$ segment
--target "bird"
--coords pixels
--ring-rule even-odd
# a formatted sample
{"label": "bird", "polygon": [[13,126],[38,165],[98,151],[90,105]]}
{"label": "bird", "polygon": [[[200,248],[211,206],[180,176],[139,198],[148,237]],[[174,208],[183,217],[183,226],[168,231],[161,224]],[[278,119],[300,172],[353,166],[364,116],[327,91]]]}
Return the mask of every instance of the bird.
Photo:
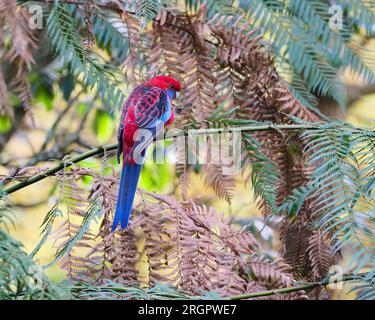
{"label": "bird", "polygon": [[128,97],[124,104],[118,129],[117,137],[118,141],[117,152],[117,159],[119,164],[121,155],[123,155],[123,163],[115,213],[112,228],[112,232],[116,230],[119,223],[123,230],[128,226],[133,203],[136,190],[147,146],[151,144],[155,139],[160,130],[172,124],[175,117],[175,112],[172,100],[178,97],[181,90],[181,85],[179,81],[173,77],[164,75],[159,75],[152,78],[135,88]]}

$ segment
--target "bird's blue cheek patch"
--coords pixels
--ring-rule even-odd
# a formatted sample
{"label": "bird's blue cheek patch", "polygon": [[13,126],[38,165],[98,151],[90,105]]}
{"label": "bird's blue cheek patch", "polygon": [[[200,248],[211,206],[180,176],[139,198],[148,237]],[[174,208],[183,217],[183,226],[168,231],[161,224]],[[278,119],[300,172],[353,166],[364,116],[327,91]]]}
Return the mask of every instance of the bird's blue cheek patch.
{"label": "bird's blue cheek patch", "polygon": [[162,117],[162,120],[164,124],[169,120],[172,114],[172,108],[170,99],[167,99],[167,104],[166,109]]}
{"label": "bird's blue cheek patch", "polygon": [[174,99],[176,96],[176,92],[173,90],[169,89],[165,90],[167,91],[167,94],[170,99]]}

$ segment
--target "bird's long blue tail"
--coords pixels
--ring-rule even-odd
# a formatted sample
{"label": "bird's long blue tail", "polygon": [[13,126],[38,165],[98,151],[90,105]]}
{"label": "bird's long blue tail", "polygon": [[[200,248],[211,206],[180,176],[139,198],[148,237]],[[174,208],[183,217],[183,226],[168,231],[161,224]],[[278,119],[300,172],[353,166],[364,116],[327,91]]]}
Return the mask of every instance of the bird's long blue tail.
{"label": "bird's long blue tail", "polygon": [[123,166],[120,180],[120,184],[114,220],[112,227],[112,231],[114,231],[119,223],[120,223],[122,229],[126,228],[129,222],[130,215],[138,182],[140,173],[141,172],[142,164],[130,164],[128,163]]}

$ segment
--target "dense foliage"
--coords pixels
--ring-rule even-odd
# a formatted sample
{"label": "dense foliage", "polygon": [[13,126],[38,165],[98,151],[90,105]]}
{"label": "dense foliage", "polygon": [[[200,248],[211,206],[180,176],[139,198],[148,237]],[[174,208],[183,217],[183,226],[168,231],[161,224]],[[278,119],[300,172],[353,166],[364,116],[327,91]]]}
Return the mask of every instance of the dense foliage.
{"label": "dense foliage", "polygon": [[[1,177],[0,238],[0,298],[66,298],[177,299],[219,298],[260,293],[269,290],[276,290],[272,296],[259,294],[256,298],[288,299],[327,298],[332,293],[317,289],[317,283],[327,284],[327,279],[344,254],[346,279],[355,285],[349,288],[361,299],[375,298],[374,204],[375,133],[326,116],[320,102],[329,98],[344,111],[347,105],[343,74],[348,73],[367,84],[375,82],[374,54],[364,46],[374,38],[375,11],[370,1],[334,1],[342,12],[332,26],[332,4],[328,1],[289,0],[225,1],[120,0],[112,1],[27,1],[4,0],[0,5],[0,117],[2,134],[0,150],[6,154],[8,141],[27,123],[30,129],[40,125],[33,102],[40,101],[47,110],[56,112],[56,118],[45,132],[40,148],[29,158],[20,160],[2,157],[1,163],[8,171]],[[114,168],[114,145],[92,149],[91,142],[103,144],[108,142],[127,93],[136,85],[157,74],[170,74],[183,83],[182,94],[176,106],[179,111],[175,127],[181,130],[176,140],[179,145],[199,145],[200,135],[230,130],[241,140],[239,161],[240,171],[237,175],[228,174],[224,163],[190,164],[188,151],[177,148],[175,156],[178,160],[173,178],[177,185],[172,195],[150,192],[154,186],[150,181],[163,179],[162,174],[147,172],[151,190],[138,189],[139,198],[129,228],[111,232],[118,182]],[[8,228],[14,219],[10,194],[48,177],[53,177],[54,187],[45,194],[54,201],[41,226],[40,243],[27,255],[21,244],[10,236]],[[191,176],[198,172],[219,197],[230,203],[240,183],[255,194],[257,205],[264,216],[265,223],[279,235],[280,249],[277,257],[262,250],[266,247],[250,218],[240,222],[229,212],[219,213],[209,202],[188,198]],[[53,239],[57,252],[45,268],[58,264],[66,271],[67,280],[57,285],[48,279],[38,265],[38,251]],[[42,7],[42,29],[37,29],[37,20],[31,13],[30,6]],[[93,123],[94,140],[86,139],[90,135],[85,130],[89,121]],[[90,156],[97,156],[96,167],[83,163]],[[56,106],[55,95],[66,102],[65,107]],[[315,283],[302,291],[300,283]],[[276,293],[281,288],[293,288],[285,293]],[[199,150],[189,149],[199,159]],[[198,129],[198,133],[191,135],[186,133]]]}

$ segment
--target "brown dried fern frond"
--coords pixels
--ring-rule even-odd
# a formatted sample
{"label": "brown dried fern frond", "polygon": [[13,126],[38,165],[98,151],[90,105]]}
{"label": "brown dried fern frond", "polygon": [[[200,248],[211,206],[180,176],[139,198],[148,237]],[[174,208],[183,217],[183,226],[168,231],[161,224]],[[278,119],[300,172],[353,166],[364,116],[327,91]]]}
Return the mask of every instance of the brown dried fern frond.
{"label": "brown dried fern frond", "polygon": [[17,0],[3,0],[0,5],[0,18],[6,27],[11,39],[11,45],[9,50],[7,53],[7,58],[12,62],[20,58],[26,65],[26,69],[30,69],[32,65],[35,61],[32,55],[32,49],[36,48],[36,40],[32,30],[29,26],[30,17],[26,7],[22,8],[17,6]]}
{"label": "brown dried fern frond", "polygon": [[[63,221],[58,227],[53,230],[52,236],[55,240],[55,245],[57,250],[54,258],[54,262],[61,260],[60,263],[63,269],[67,271],[68,277],[74,280],[78,280],[84,277],[94,278],[94,274],[100,272],[104,273],[104,269],[98,270],[90,263],[94,260],[98,261],[101,257],[91,257],[90,255],[96,244],[96,233],[92,227],[92,223],[103,215],[112,212],[112,206],[116,198],[115,194],[110,192],[113,188],[115,177],[103,177],[98,171],[74,166],[56,175],[57,177],[60,190],[59,195],[59,207],[60,212],[64,212]],[[89,193],[82,184],[82,179],[85,175],[93,177],[92,189]],[[111,206],[109,209],[105,206]]]}
{"label": "brown dried fern frond", "polygon": [[[54,232],[53,235],[57,245],[57,252],[56,256],[59,257],[59,254],[80,231],[84,217],[86,214],[86,209],[89,205],[87,192],[85,192],[83,188],[78,185],[79,179],[81,175],[75,175],[74,172],[76,169],[72,168],[73,174],[66,175],[62,174],[58,179],[61,180],[60,187],[62,188],[60,192],[61,197],[60,202],[64,202],[66,206],[66,218]],[[77,256],[75,250],[80,247],[89,247],[89,244],[85,241],[93,240],[94,235],[89,232],[85,232],[69,251],[62,257],[61,264],[62,268],[67,271],[68,277],[72,279],[77,279],[85,272],[84,268],[85,258]]]}
{"label": "brown dried fern frond", "polygon": [[[224,296],[228,295],[246,293],[273,288],[279,288],[293,285],[293,278],[275,265],[256,256],[255,251],[257,246],[254,238],[251,233],[239,230],[228,219],[211,208],[196,205],[190,201],[177,201],[170,197],[140,191],[141,201],[137,209],[139,214],[126,230],[117,232],[117,236],[123,238],[125,247],[120,243],[114,244],[118,249],[127,250],[137,241],[132,237],[137,233],[140,241],[144,241],[144,249],[133,256],[146,258],[141,264],[147,267],[147,276],[141,276],[138,266],[128,264],[129,258],[123,254],[118,256],[118,263],[112,265],[112,272],[116,271],[117,275],[112,278],[117,281],[121,265],[123,276],[119,281],[134,279],[134,271],[137,270],[139,279],[148,287],[152,287],[159,283],[173,285],[185,293],[200,295],[208,291],[214,291]],[[295,294],[294,298],[307,298],[302,291],[299,295]]]}
{"label": "brown dried fern frond", "polygon": [[27,78],[28,73],[35,62],[32,50],[36,48],[37,46],[36,36],[34,30],[30,26],[30,16],[26,7],[19,7],[16,0],[3,0],[0,5],[0,25],[3,24],[6,26],[5,31],[8,35],[10,39],[10,47],[5,56],[5,57],[16,71],[14,79],[11,84],[16,92],[18,93],[23,106],[31,116],[31,93],[29,84]]}
{"label": "brown dried fern frond", "polygon": [[142,50],[143,46],[141,38],[141,28],[136,18],[129,14],[124,12],[121,17],[122,21],[126,26],[129,42],[128,53],[123,63],[122,68],[126,75],[131,85],[137,85],[144,81],[142,70],[140,70],[139,66],[142,65],[144,57],[143,58]]}
{"label": "brown dried fern frond", "polygon": [[312,265],[312,277],[313,281],[319,281],[327,276],[331,267],[336,264],[339,257],[339,253],[334,253],[332,249],[333,246],[331,245],[327,235],[323,236],[320,232],[316,231],[309,237],[309,244],[307,249],[311,265]]}
{"label": "brown dried fern frond", "polygon": [[[10,116],[12,119],[14,115],[13,109],[10,106],[10,101],[7,87],[2,69],[1,67],[0,70],[0,116],[4,116],[5,115]],[[1,38],[0,36],[0,41],[2,41]]]}
{"label": "brown dried fern frond", "polygon": [[225,200],[230,204],[232,197],[235,190],[235,179],[233,175],[228,175],[223,172],[222,166],[213,164],[211,165],[207,165],[202,168],[206,176],[205,185],[212,186],[217,195]]}
{"label": "brown dried fern frond", "polygon": [[[181,14],[168,10],[164,10],[159,20],[154,23],[155,27],[153,32],[156,37],[161,39],[158,44],[163,45],[164,58],[164,65],[158,68],[159,72],[166,71],[170,71],[171,75],[175,75],[182,80],[184,89],[181,96],[181,103],[192,109],[192,115],[197,122],[206,119],[217,107],[217,98],[215,70],[217,69],[217,65],[210,55],[209,50],[204,40],[209,30],[202,10],[198,11],[197,15],[191,16]],[[151,69],[155,69],[152,64]]]}
{"label": "brown dried fern frond", "polygon": [[[280,261],[272,263],[263,258],[256,257],[251,259],[248,264],[251,270],[250,272],[251,276],[256,282],[259,286],[259,284],[268,289],[283,288],[289,287],[293,285],[295,281],[292,275],[286,271],[289,266],[279,265],[281,263]],[[300,291],[294,292],[284,295],[277,295],[271,298],[273,299],[288,300],[293,300],[308,299],[305,292],[302,290]]]}
{"label": "brown dried fern frond", "polygon": [[[311,122],[318,121],[319,117],[301,104],[291,93],[284,80],[277,75],[272,59],[259,44],[259,41],[250,38],[246,39],[246,35],[240,33],[228,32],[228,29],[216,23],[216,29],[212,29],[214,35],[221,44],[219,57],[221,64],[233,69],[232,75],[236,75],[241,82],[247,81],[248,85],[243,85],[251,95],[251,99],[246,99],[246,104],[240,106],[236,116],[263,121],[269,121],[275,123],[290,123],[290,116],[296,117],[302,120]],[[298,137],[290,133],[280,133],[268,131],[262,131],[252,135],[261,143],[263,153],[272,160],[280,175],[277,191],[276,205],[280,206],[294,189],[306,185],[309,175],[304,173],[310,171],[313,168],[305,168],[304,158],[299,156],[302,152],[305,142],[300,141]],[[312,265],[307,255],[308,239],[310,233],[307,229],[307,224],[314,219],[310,207],[308,206],[309,200],[305,200],[300,213],[305,218],[296,220],[292,225],[287,219],[283,225],[281,239],[283,243],[283,256],[295,271],[295,276],[303,278],[309,276]],[[272,210],[266,202],[261,201],[260,207],[266,215],[271,214]],[[295,234],[296,229],[306,230],[306,235],[303,231]],[[236,91],[241,93],[241,86]],[[239,95],[246,98],[246,93]],[[249,52],[244,48],[250,48]],[[242,43],[246,42],[247,46]]]}
{"label": "brown dried fern frond", "polygon": [[281,254],[286,263],[291,266],[291,271],[295,278],[299,280],[309,278],[311,271],[312,267],[308,256],[309,238],[312,234],[312,232],[307,226],[305,222],[298,221],[293,223],[286,218],[284,218],[281,227],[280,239],[282,243]]}
{"label": "brown dried fern frond", "polygon": [[[318,117],[301,105],[288,89],[286,83],[278,76],[272,59],[260,44],[259,38],[252,33],[236,33],[235,28],[229,29],[221,24],[220,17],[211,29],[213,35],[219,43],[217,58],[222,66],[231,69],[231,74],[237,76],[237,81],[230,84],[238,86],[232,90],[238,92],[238,96],[244,99],[243,103],[238,106],[237,116],[241,118],[278,123],[284,123],[289,122],[288,116],[294,116],[307,121],[317,121]],[[288,132],[282,134],[269,131],[263,131],[252,134],[262,145],[264,154],[268,156],[275,164],[280,174],[277,203],[279,206],[294,187],[289,184],[291,175],[289,172],[296,164],[292,161],[288,147],[292,138]],[[270,212],[265,205],[265,214]]]}

